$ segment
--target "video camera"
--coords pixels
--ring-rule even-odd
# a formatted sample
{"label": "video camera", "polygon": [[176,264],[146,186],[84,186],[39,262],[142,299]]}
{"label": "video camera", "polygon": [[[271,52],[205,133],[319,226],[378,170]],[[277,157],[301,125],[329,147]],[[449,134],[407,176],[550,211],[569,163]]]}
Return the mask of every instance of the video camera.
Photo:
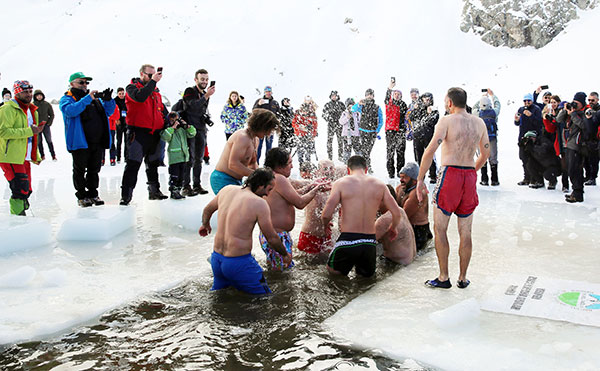
{"label": "video camera", "polygon": [[571,102],[566,104],[566,108],[569,110],[577,110],[578,105],[576,101]]}

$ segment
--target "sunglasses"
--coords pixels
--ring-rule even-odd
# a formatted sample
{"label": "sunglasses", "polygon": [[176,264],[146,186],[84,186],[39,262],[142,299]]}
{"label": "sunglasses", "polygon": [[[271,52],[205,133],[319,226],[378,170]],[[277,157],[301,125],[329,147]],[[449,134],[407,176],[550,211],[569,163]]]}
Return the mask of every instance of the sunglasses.
{"label": "sunglasses", "polygon": [[32,90],[33,88],[33,86],[29,84],[23,84],[25,85],[20,85],[20,88],[23,90]]}
{"label": "sunglasses", "polygon": [[532,100],[524,100],[524,102],[532,102]]}
{"label": "sunglasses", "polygon": [[80,85],[89,85],[90,83],[91,82],[87,80],[84,80],[80,81],[75,82]]}

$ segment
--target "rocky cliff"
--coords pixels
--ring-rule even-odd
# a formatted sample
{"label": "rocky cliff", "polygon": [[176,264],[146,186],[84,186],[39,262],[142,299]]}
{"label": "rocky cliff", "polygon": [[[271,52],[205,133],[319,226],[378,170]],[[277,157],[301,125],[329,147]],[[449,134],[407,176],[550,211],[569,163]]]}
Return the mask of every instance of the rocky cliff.
{"label": "rocky cliff", "polygon": [[529,46],[540,48],[547,44],[564,29],[569,22],[576,18],[579,10],[591,9],[598,5],[598,0],[546,0],[542,1],[524,0],[464,0],[463,19],[460,27],[463,32],[473,31],[476,35],[481,35],[482,40],[489,44],[496,46],[507,46],[511,48],[518,48]]}

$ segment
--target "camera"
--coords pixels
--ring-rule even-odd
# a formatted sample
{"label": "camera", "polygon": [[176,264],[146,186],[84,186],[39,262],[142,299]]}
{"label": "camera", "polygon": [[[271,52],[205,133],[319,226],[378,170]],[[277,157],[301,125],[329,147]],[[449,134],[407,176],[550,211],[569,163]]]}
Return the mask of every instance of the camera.
{"label": "camera", "polygon": [[210,127],[211,127],[215,124],[214,123],[211,119],[210,115],[205,113],[203,116],[203,120],[206,125]]}
{"label": "camera", "polygon": [[574,101],[566,104],[566,108],[569,110],[577,110],[578,105],[576,104],[578,103]]}
{"label": "camera", "polygon": [[550,114],[546,114],[545,116],[546,120],[551,121],[553,121],[555,117],[554,116]]}
{"label": "camera", "polygon": [[176,119],[176,121],[179,125],[177,126],[184,129],[188,129],[189,128],[189,124],[181,119],[180,118]]}
{"label": "camera", "polygon": [[94,96],[96,99],[100,99],[105,100],[104,92],[102,91],[98,91]]}

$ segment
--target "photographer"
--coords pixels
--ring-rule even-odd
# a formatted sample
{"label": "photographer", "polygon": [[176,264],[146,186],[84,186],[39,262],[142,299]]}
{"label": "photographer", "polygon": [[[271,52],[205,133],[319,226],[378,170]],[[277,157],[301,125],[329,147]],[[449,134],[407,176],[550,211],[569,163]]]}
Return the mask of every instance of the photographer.
{"label": "photographer", "polygon": [[531,178],[529,187],[535,189],[544,187],[544,179],[549,180],[548,189],[552,190],[556,188],[557,176],[561,174],[561,164],[559,159],[554,150],[552,140],[544,135],[538,136],[535,131],[529,131],[524,136],[519,145],[526,154],[527,152],[528,161],[526,165]]}
{"label": "photographer", "polygon": [[[213,124],[208,111],[209,98],[215,93],[215,88],[214,81],[209,87],[209,75],[207,70],[200,69],[195,72],[195,86],[186,88],[183,96],[184,110],[184,114],[182,117],[186,119],[189,124],[195,127],[196,131],[196,136],[188,140],[190,155],[184,179],[184,187],[182,194],[188,196],[194,196],[198,194],[206,194],[209,192],[201,186],[201,177],[203,157],[204,157],[207,137],[208,126],[212,126]],[[191,185],[193,179],[193,189]]]}
{"label": "photographer", "polygon": [[600,106],[598,94],[597,92],[591,92],[588,98],[588,106],[585,110],[586,122],[586,135],[585,142],[588,149],[588,153],[584,159],[584,171],[585,169],[584,185],[589,186],[595,186],[599,168],[599,143],[597,135],[598,127],[597,113],[600,112]]}
{"label": "photographer", "polygon": [[188,125],[185,121],[180,118],[178,113],[174,111],[168,114],[169,126],[161,132],[161,138],[168,143],[169,177],[169,185],[170,197],[173,199],[182,199],[186,197],[181,194],[186,167],[190,157],[188,143],[188,139],[193,138],[196,134],[196,130],[193,125]]}
{"label": "photographer", "polygon": [[[252,110],[259,108],[266,109],[278,116],[280,112],[280,108],[278,102],[273,98],[271,85],[264,88],[264,93],[263,97],[256,100]],[[257,165],[260,159],[262,150],[263,143],[264,141],[266,146],[265,155],[272,148],[273,134],[259,140],[257,151]]]}
{"label": "photographer", "polygon": [[554,142],[554,147],[556,156],[560,156],[561,166],[562,191],[566,193],[569,189],[568,172],[566,154],[566,126],[556,121],[557,114],[564,108],[564,103],[561,103],[560,97],[556,96],[551,96],[550,104],[543,111],[544,134]]}
{"label": "photographer", "polygon": [[64,119],[67,150],[73,155],[73,180],[79,207],[85,207],[103,205],[104,201],[98,197],[99,175],[105,149],[109,149],[111,144],[110,130],[108,118],[114,112],[116,104],[112,97],[112,89],[108,88],[101,93],[96,90],[89,91],[88,86],[92,79],[81,72],[71,74],[69,81],[71,87],[60,100],[59,106]]}
{"label": "photographer", "polygon": [[[524,106],[519,108],[514,118],[514,124],[519,127],[518,145],[523,138],[526,132],[533,131],[538,135],[541,134],[542,124],[543,126],[541,109],[537,106],[533,104],[533,99],[532,94],[528,93],[523,97]],[[524,179],[516,184],[522,186],[529,185],[531,181],[531,178],[526,165],[527,165],[529,159],[527,154],[522,147],[519,147],[519,158],[521,159],[524,171]]]}
{"label": "photographer", "polygon": [[[420,165],[424,152],[431,140],[437,123],[439,119],[439,112],[434,106],[433,94],[426,92],[421,96],[414,109],[410,114],[409,118],[412,123],[413,127],[414,149],[415,161]],[[430,184],[436,183],[437,174],[436,173],[436,164],[435,159],[433,159],[429,171]]]}
{"label": "photographer", "polygon": [[297,142],[296,138],[294,134],[294,129],[292,125],[292,121],[295,115],[293,108],[290,103],[290,98],[284,98],[281,102],[281,106],[278,118],[280,122],[279,129],[280,127],[279,139],[278,146],[290,152],[291,153],[292,148],[296,146]]}
{"label": "photographer", "polygon": [[548,86],[540,86],[534,91],[533,95],[533,99],[534,105],[538,106],[542,111],[546,106],[550,104],[551,96],[552,98],[552,93],[549,91],[545,91],[542,98],[543,102],[538,104],[537,100],[539,96],[539,95],[543,90],[548,89]]}
{"label": "photographer", "polygon": [[556,121],[565,124],[568,130],[567,149],[567,153],[568,171],[573,190],[570,195],[565,195],[566,201],[571,203],[578,202],[583,202],[583,165],[584,137],[585,113],[584,111],[586,96],[585,92],[577,92],[574,97],[573,102],[566,104],[564,109],[558,115]]}

